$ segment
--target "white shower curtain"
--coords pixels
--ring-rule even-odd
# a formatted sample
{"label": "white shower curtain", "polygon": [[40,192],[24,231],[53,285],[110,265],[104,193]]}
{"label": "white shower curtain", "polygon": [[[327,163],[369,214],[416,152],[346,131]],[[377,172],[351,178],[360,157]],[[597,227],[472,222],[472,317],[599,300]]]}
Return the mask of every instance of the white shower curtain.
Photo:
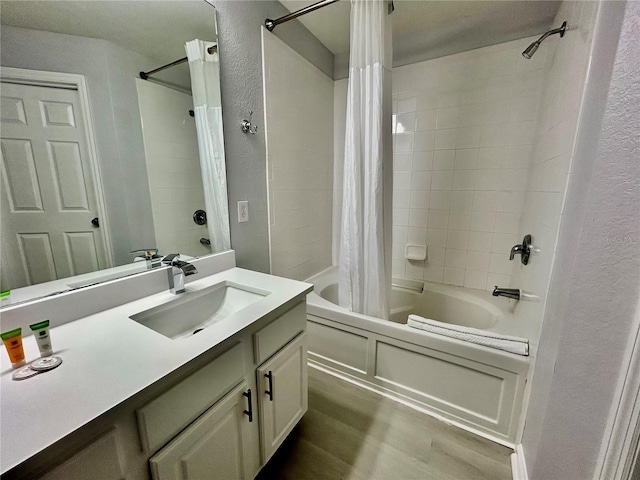
{"label": "white shower curtain", "polygon": [[207,215],[207,224],[212,252],[219,252],[230,248],[229,219],[223,134],[221,101],[219,79],[219,65],[217,52],[210,54],[206,49],[217,44],[210,42],[206,42],[196,39],[185,44],[189,64],[196,125],[205,201],[205,208]]}
{"label": "white shower curtain", "polygon": [[342,230],[339,257],[339,304],[352,311],[384,319],[388,318],[383,219],[383,93],[385,50],[385,27],[386,3],[382,0],[351,0],[351,37],[344,162]]}

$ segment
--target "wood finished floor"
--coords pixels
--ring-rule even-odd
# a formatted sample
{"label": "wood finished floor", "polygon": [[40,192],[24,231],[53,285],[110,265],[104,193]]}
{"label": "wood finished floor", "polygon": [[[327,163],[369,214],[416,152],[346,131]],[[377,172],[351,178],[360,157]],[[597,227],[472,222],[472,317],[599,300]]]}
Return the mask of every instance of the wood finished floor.
{"label": "wood finished floor", "polygon": [[313,368],[309,368],[309,410],[300,423],[259,475],[256,480],[500,480],[511,480],[510,449],[481,438],[373,393],[343,381]]}

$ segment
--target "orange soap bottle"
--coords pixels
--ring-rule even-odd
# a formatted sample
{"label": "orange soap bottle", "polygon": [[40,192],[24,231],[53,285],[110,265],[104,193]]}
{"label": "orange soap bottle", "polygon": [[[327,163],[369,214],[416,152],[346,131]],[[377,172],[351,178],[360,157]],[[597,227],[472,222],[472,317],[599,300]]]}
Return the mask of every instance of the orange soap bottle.
{"label": "orange soap bottle", "polygon": [[15,370],[25,364],[25,356],[22,341],[21,328],[19,328],[0,334],[0,335],[7,349],[12,366]]}

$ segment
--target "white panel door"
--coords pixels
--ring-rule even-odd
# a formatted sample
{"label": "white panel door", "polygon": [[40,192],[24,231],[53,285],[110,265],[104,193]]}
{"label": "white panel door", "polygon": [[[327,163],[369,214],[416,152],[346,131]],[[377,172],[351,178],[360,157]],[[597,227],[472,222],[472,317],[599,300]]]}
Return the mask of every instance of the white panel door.
{"label": "white panel door", "polygon": [[256,469],[258,452],[254,452],[252,448],[250,421],[248,413],[253,408],[247,404],[252,399],[245,381],[219,401],[158,453],[149,460],[152,474],[153,480],[230,480],[251,479]]}
{"label": "white panel door", "polygon": [[262,454],[262,463],[266,463],[306,412],[308,408],[307,351],[306,334],[301,333],[277,354],[257,369],[260,406],[260,423]]}
{"label": "white panel door", "polygon": [[79,95],[76,90],[3,83],[1,94],[1,157],[2,163],[0,184],[2,264],[2,289],[20,287],[94,271],[109,267],[103,237],[91,221],[98,216],[96,193]]}

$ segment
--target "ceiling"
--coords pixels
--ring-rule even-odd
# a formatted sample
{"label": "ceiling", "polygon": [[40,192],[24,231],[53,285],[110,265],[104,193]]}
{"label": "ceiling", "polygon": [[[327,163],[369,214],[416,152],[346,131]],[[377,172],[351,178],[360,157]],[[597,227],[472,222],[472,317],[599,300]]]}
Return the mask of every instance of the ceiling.
{"label": "ceiling", "polygon": [[[479,45],[486,44],[489,35],[493,44],[514,39],[514,26],[522,32],[521,38],[546,31],[558,8],[560,2],[531,0],[517,1],[500,0],[484,1],[451,0],[447,1],[431,0],[394,0],[395,10],[392,15],[394,41],[398,38],[421,31],[440,30],[465,22],[465,34],[470,37],[477,36]],[[349,0],[342,0],[335,4],[332,4],[298,18],[335,56],[349,51],[350,5]],[[317,0],[279,0],[290,11],[295,11],[317,2]],[[493,16],[497,19],[495,23],[490,22]],[[491,25],[490,32],[487,32],[487,24]],[[511,18],[514,22],[504,21]]]}
{"label": "ceiling", "polygon": [[195,38],[214,42],[217,38],[214,7],[202,0],[126,1],[102,1],[1,0],[0,5],[0,24],[5,25],[101,39],[109,41],[126,49],[167,63],[185,56],[184,43]]}

